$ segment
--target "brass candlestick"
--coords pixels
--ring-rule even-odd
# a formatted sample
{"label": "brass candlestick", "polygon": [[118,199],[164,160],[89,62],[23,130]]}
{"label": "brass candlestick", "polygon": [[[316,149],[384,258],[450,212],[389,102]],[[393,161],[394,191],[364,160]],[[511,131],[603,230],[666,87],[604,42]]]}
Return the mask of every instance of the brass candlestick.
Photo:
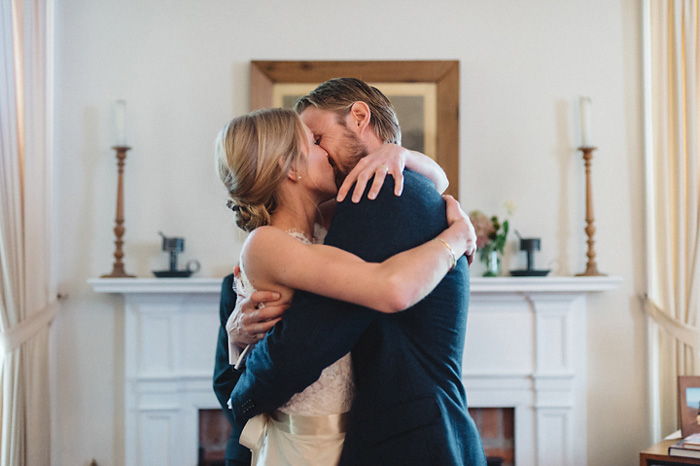
{"label": "brass candlestick", "polygon": [[123,225],[124,221],[123,206],[123,174],[125,161],[127,152],[131,148],[127,146],[116,146],[112,148],[116,151],[116,155],[118,162],[118,178],[117,199],[116,216],[114,232],[116,236],[115,244],[116,248],[114,255],[115,259],[112,272],[106,275],[102,275],[101,278],[132,278],[136,276],[126,274],[122,260],[124,254],[122,250],[123,241],[122,240],[125,230]]}
{"label": "brass candlestick", "polygon": [[575,276],[601,276],[606,275],[598,272],[595,259],[594,242],[593,238],[595,233],[592,198],[591,177],[591,161],[595,147],[584,146],[579,148],[583,153],[583,157],[585,165],[586,185],[586,226],[585,231],[588,238],[587,242],[588,246],[587,256],[588,260],[585,272]]}

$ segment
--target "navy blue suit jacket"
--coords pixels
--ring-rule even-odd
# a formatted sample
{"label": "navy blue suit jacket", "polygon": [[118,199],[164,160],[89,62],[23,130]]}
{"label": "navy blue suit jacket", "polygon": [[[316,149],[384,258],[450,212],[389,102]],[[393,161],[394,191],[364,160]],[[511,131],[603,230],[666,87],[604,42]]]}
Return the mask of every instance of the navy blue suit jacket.
{"label": "navy blue suit jacket", "polygon": [[[323,369],[351,350],[356,380],[356,396],[351,411],[340,465],[486,465],[484,452],[474,424],[468,413],[466,396],[461,379],[462,357],[464,347],[469,293],[469,280],[466,259],[462,258],[428,297],[406,311],[390,315],[298,290],[283,318],[249,356],[246,367],[231,396],[235,421],[241,425],[256,414],[273,411],[318,378]],[[406,170],[404,191],[400,197],[395,197],[393,178],[388,177],[377,199],[372,201],[365,197],[357,204],[346,201],[338,205],[326,239],[327,244],[352,252],[367,261],[379,262],[399,252],[424,243],[446,228],[445,202],[425,177]]]}
{"label": "navy blue suit jacket", "polygon": [[229,363],[228,336],[226,330],[226,323],[235,306],[237,297],[233,287],[233,273],[223,278],[220,299],[220,307],[219,311],[220,325],[217,343],[213,381],[213,388],[224,413],[232,426],[232,430],[227,443],[225,454],[227,465],[232,464],[250,465],[251,459],[251,453],[247,448],[239,444],[238,440],[241,434],[242,426],[234,421],[232,412],[227,405],[230,395],[241,373],[233,370]]}

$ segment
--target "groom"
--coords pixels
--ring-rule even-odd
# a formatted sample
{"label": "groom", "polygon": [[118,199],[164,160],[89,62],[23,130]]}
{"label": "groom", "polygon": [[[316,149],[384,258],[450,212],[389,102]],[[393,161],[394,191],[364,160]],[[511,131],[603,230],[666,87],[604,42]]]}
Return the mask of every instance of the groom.
{"label": "groom", "polygon": [[[469,415],[461,374],[469,294],[469,280],[466,259],[462,258],[428,297],[406,311],[389,315],[298,290],[283,318],[253,350],[231,396],[233,415],[239,426],[257,414],[273,411],[316,380],[323,369],[351,350],[356,380],[356,396],[349,417],[341,465],[486,465],[484,453],[475,425]],[[388,177],[375,201],[364,196],[357,204],[348,199],[339,203],[325,242],[353,253],[367,261],[378,262],[431,239],[446,227],[445,203],[428,179],[406,170],[403,194],[399,197],[394,195],[393,179]],[[356,79],[341,78],[328,81],[297,102],[296,109],[319,143],[329,153],[340,179],[348,173],[362,157],[386,142],[400,142],[400,131],[393,107],[381,92]]]}

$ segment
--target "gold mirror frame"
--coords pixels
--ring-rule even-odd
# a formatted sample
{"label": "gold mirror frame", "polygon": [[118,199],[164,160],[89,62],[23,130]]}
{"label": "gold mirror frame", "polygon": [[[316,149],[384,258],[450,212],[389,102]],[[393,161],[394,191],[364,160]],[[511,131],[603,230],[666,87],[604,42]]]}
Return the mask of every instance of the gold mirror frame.
{"label": "gold mirror frame", "polygon": [[447,192],[458,199],[459,167],[459,61],[453,60],[421,61],[251,61],[250,72],[250,110],[273,107],[274,86],[278,84],[297,84],[301,83],[318,84],[336,77],[354,77],[369,83],[433,83],[436,89],[436,115],[437,119],[436,138],[436,160],[446,173],[450,184]]}

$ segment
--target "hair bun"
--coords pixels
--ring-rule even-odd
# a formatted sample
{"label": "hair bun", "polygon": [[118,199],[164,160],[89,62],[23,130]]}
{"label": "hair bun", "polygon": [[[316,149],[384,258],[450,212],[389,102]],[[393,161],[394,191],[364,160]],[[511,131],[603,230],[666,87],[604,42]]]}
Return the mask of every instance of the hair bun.
{"label": "hair bun", "polygon": [[245,231],[251,231],[257,227],[269,224],[270,220],[270,215],[265,205],[258,205],[240,204],[232,199],[228,199],[226,205],[235,213],[237,226]]}
{"label": "hair bun", "polygon": [[237,212],[240,210],[240,205],[236,204],[232,199],[228,199],[226,204],[228,208],[230,208],[232,211]]}

